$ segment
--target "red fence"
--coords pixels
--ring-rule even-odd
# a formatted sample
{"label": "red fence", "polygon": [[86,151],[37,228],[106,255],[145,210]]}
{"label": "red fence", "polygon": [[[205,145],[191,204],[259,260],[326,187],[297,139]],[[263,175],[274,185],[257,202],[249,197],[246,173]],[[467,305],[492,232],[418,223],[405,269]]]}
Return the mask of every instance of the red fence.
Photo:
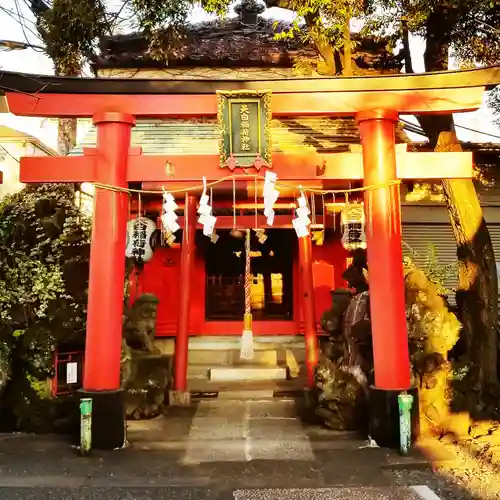
{"label": "red fence", "polygon": [[83,363],[84,355],[83,351],[75,351],[73,352],[56,353],[54,356],[55,375],[53,380],[52,389],[52,393],[53,397],[71,394],[82,388],[83,374]]}

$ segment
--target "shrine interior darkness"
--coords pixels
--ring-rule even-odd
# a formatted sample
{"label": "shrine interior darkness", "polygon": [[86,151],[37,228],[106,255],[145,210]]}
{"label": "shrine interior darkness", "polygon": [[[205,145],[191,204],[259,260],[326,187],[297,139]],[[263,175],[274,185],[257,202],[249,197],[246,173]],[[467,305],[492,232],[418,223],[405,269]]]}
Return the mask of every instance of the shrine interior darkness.
{"label": "shrine interior darkness", "polygon": [[[261,243],[253,231],[251,241],[251,268],[252,278],[251,295],[252,313],[254,320],[293,320],[293,265],[297,244],[296,232],[289,230],[270,230],[265,232],[267,239]],[[203,253],[206,269],[206,320],[240,320],[244,312],[244,272],[245,266],[244,233],[236,238],[230,230],[218,231],[219,239],[215,245],[200,234],[197,238],[197,250]]]}

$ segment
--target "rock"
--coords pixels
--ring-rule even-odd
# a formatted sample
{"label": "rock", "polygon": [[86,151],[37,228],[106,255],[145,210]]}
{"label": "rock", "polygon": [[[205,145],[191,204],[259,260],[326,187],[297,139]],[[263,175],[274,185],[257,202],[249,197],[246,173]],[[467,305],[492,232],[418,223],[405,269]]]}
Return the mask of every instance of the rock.
{"label": "rock", "polygon": [[323,356],[318,366],[316,378],[316,386],[318,406],[316,414],[324,426],[334,430],[351,430],[366,431],[367,419],[366,395],[364,389],[353,375]]}
{"label": "rock", "polygon": [[471,426],[469,433],[470,436],[475,439],[479,438],[483,436],[490,436],[491,434],[499,429],[499,424],[495,422],[487,421],[478,422]]}
{"label": "rock", "polygon": [[444,444],[456,444],[457,442],[457,437],[452,433],[447,433],[440,437],[440,441]]}
{"label": "rock", "polygon": [[491,451],[490,460],[491,463],[496,466],[500,466],[500,445],[494,447],[489,451]]}
{"label": "rock", "polygon": [[453,433],[459,439],[465,439],[469,437],[469,430],[472,424],[472,421],[468,412],[462,412],[461,413],[455,414],[450,415],[448,419],[444,423],[444,428]]}

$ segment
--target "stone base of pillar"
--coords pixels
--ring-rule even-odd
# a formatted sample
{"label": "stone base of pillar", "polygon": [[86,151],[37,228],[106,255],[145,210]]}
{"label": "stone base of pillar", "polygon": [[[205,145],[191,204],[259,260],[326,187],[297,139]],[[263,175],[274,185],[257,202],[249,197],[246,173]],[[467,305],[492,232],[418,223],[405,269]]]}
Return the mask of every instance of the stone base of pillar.
{"label": "stone base of pillar", "polygon": [[126,422],[125,415],[124,394],[122,390],[110,391],[87,391],[81,390],[79,394],[81,398],[92,398],[92,441],[91,445],[93,449],[107,450],[111,450],[124,447],[126,440]]}
{"label": "stone base of pillar", "polygon": [[[375,440],[380,447],[385,447],[393,449],[399,449],[400,445],[399,417],[398,396],[402,391],[394,390],[387,390],[370,387],[369,402],[369,431],[371,438]],[[412,422],[412,441],[415,442],[419,435],[419,411],[418,388],[411,388],[405,392],[413,396],[413,402],[411,414]]]}
{"label": "stone base of pillar", "polygon": [[191,405],[191,395],[189,391],[171,390],[169,392],[169,405],[172,406],[183,407]]}

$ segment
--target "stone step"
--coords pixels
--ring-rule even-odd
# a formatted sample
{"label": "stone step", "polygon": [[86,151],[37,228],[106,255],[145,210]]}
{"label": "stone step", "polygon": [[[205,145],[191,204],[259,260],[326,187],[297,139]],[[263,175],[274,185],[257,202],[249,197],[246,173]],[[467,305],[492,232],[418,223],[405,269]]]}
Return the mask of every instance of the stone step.
{"label": "stone step", "polygon": [[230,367],[215,367],[210,369],[209,378],[212,381],[250,381],[273,380],[287,380],[287,371],[286,367],[272,366],[232,366]]}
{"label": "stone step", "polygon": [[224,399],[264,399],[276,397],[298,397],[303,394],[303,390],[307,385],[307,381],[305,377],[300,377],[295,379],[283,380],[236,381],[212,381],[208,380],[192,379],[188,381],[188,386],[195,399],[207,399],[211,400],[215,398]]}
{"label": "stone step", "polygon": [[[188,354],[188,358],[189,364],[198,365],[202,364],[215,366],[222,365],[233,365],[240,362],[240,350],[233,349],[224,351],[216,350],[212,351],[192,349]],[[254,357],[252,360],[253,364],[260,365],[273,366],[279,364],[278,362],[281,358],[285,362],[286,358],[294,354],[288,353],[284,350],[280,353],[276,350],[270,349],[268,350],[254,351]]]}
{"label": "stone step", "polygon": [[275,392],[271,389],[254,389],[256,390],[234,391],[230,390],[222,391],[218,394],[219,399],[234,400],[257,400],[268,399],[273,398]]}
{"label": "stone step", "polygon": [[[222,351],[235,350],[239,351],[241,344],[241,336],[195,336],[189,338],[189,352],[196,351]],[[300,335],[291,336],[287,335],[264,335],[254,337],[254,351],[279,350],[287,349],[290,350],[305,351],[305,346],[304,336]],[[171,338],[156,338],[154,342],[156,347],[164,354],[173,354],[175,341]]]}
{"label": "stone step", "polygon": [[209,379],[210,370],[214,365],[209,365],[199,364],[201,365],[193,364],[189,364],[187,373],[188,379],[192,379],[207,380]]}
{"label": "stone step", "polygon": [[[239,367],[246,362],[240,359],[240,352],[234,350],[225,352],[219,351],[193,351],[189,353],[188,368],[188,375],[192,374],[198,376],[204,372],[208,376],[208,371],[211,368],[227,368],[236,366]],[[305,354],[294,350],[286,350],[279,352],[270,350],[268,351],[258,351],[254,352],[254,356],[250,363],[253,367],[274,367],[278,366],[287,367],[291,375],[294,377],[298,376],[305,363]]]}

